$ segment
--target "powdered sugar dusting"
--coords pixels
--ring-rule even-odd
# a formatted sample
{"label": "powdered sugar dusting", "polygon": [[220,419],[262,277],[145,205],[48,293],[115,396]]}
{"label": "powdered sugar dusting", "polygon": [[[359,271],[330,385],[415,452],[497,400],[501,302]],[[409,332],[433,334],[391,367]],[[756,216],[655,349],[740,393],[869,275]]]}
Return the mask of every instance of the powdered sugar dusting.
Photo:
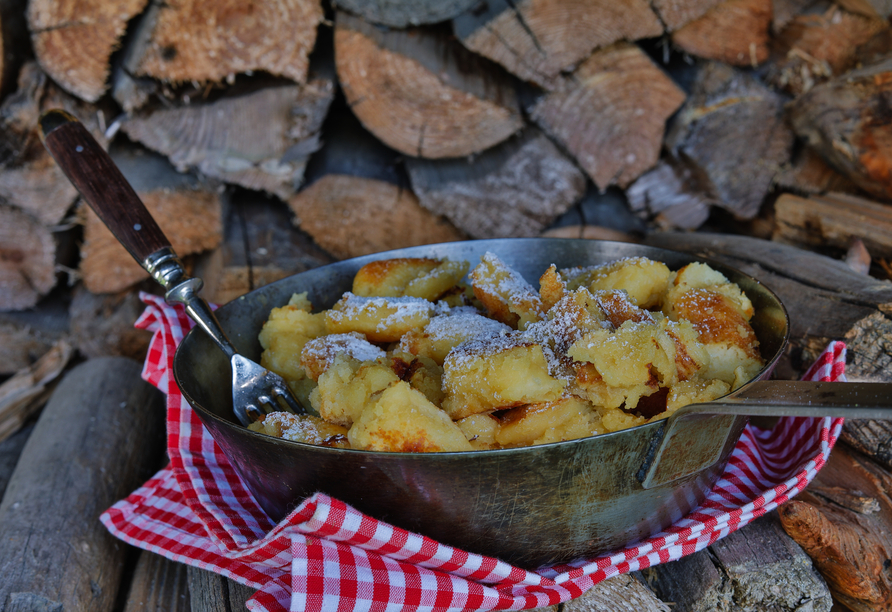
{"label": "powdered sugar dusting", "polygon": [[386,355],[384,351],[370,342],[361,334],[356,331],[342,334],[332,334],[311,340],[305,344],[301,354],[302,360],[314,359],[329,362],[333,360],[336,355],[346,354],[360,361],[373,361]]}
{"label": "powdered sugar dusting", "polygon": [[420,316],[430,316],[433,310],[433,304],[429,301],[422,298],[410,297],[366,297],[358,296],[350,292],[345,292],[337,306],[337,310],[332,310],[329,315],[333,321],[351,320],[360,317],[364,312],[391,309],[395,312],[379,319],[378,330],[385,330],[398,325],[405,321],[415,320]]}

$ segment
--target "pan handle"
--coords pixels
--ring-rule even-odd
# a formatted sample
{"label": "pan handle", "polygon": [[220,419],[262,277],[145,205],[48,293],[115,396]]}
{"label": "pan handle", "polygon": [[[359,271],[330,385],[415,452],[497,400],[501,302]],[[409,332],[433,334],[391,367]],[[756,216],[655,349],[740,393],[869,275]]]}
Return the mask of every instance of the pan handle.
{"label": "pan handle", "polygon": [[[816,382],[769,380],[753,382],[726,396],[715,401],[684,406],[673,413],[651,443],[649,452],[639,472],[639,479],[644,489],[654,488],[708,468],[717,462],[729,442],[728,437],[734,429],[732,423],[735,416],[800,417],[836,417],[866,419],[892,419],[892,383],[844,382]],[[692,435],[692,431],[702,431],[720,429],[726,432],[725,436]],[[692,422],[702,421],[700,428],[692,428]]]}

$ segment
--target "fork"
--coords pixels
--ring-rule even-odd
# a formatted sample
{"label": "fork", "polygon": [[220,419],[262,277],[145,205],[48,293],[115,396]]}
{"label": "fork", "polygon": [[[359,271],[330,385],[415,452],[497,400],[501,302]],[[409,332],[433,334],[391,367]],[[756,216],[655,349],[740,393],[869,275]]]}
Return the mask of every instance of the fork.
{"label": "fork", "polygon": [[198,295],[203,283],[200,278],[188,276],[181,261],[145,206],[111,158],[79,120],[63,110],[53,109],[42,114],[38,122],[41,141],[69,180],[118,240],[136,260],[164,289],[166,302],[183,304],[188,315],[203,329],[230,360],[232,383],[233,410],[239,421],[246,426],[274,411],[285,411],[298,414],[307,412],[281,377],[238,353],[224,332],[208,303]]}

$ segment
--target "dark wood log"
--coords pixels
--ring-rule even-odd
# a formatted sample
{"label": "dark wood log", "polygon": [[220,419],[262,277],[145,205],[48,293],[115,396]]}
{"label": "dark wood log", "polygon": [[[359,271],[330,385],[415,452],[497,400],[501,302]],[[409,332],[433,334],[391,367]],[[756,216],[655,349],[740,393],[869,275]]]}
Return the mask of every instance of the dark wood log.
{"label": "dark wood log", "polygon": [[0,4],[0,38],[2,42],[0,62],[0,97],[4,97],[15,88],[18,75],[21,67],[31,54],[31,50],[26,18],[27,4],[26,0],[3,0]]}
{"label": "dark wood log", "polygon": [[309,156],[319,148],[319,131],[333,96],[334,83],[326,78],[316,78],[304,85],[282,84],[240,94],[233,93],[215,101],[162,109],[126,119],[120,127],[129,137],[166,156],[179,171],[196,170],[205,176],[248,188],[267,192],[285,199],[293,195],[302,181],[304,169]]}
{"label": "dark wood log", "polygon": [[565,89],[548,93],[537,101],[530,110],[533,120],[575,157],[576,161],[602,190],[613,184],[624,187],[658,162],[666,121],[681,105],[686,97],[683,92],[636,44],[618,43],[594,53],[577,68]]}
{"label": "dark wood log", "polygon": [[0,310],[22,310],[32,307],[56,285],[55,261],[56,253],[56,243],[51,231],[27,212],[5,205],[0,205]]}
{"label": "dark wood log", "polygon": [[724,0],[701,17],[689,23],[672,33],[672,43],[685,52],[695,56],[739,66],[757,66],[768,58],[769,29],[772,13],[771,0]]}
{"label": "dark wood log", "polygon": [[245,586],[216,574],[190,566],[187,570],[188,581],[191,600],[191,612],[238,612],[246,609],[245,603],[254,593],[256,589]]}
{"label": "dark wood log", "polygon": [[692,169],[693,174],[703,183],[716,205],[731,211],[736,217],[750,219],[757,215],[778,169],[790,158],[794,136],[785,124],[783,115],[784,99],[750,75],[725,64],[707,61],[698,72],[690,98],[674,119],[666,138],[666,145],[677,159],[683,159]]}
{"label": "dark wood log", "polygon": [[815,195],[805,198],[790,194],[783,194],[776,200],[774,208],[776,225],[773,239],[802,246],[847,249],[855,238],[862,240],[869,253],[875,257],[892,257],[892,206],[851,195],[830,193],[825,195]]}
{"label": "dark wood log", "polygon": [[805,14],[796,16],[773,40],[776,54],[781,58],[771,63],[766,79],[769,83],[795,96],[807,91],[816,84],[843,73],[855,65],[857,47],[865,43],[882,30],[888,28],[888,24],[877,18],[870,18],[843,10],[832,4],[827,10],[819,14]]}
{"label": "dark wood log", "polygon": [[333,261],[332,257],[316,246],[306,234],[294,228],[291,211],[282,201],[251,192],[227,194],[223,242],[218,248],[197,258],[194,274],[205,281],[201,296],[212,302],[224,304],[250,291],[274,281]]}
{"label": "dark wood log", "polygon": [[775,178],[775,186],[780,189],[802,195],[821,194],[829,192],[851,193],[856,194],[861,192],[855,183],[828,165],[818,153],[808,146],[803,146],[795,150],[791,162],[782,169]]}
{"label": "dark wood log", "polygon": [[79,2],[75,0],[64,0],[60,2],[49,0],[39,0],[28,3],[28,24],[36,57],[44,70],[60,85],[70,93],[86,101],[95,102],[107,91],[111,55],[120,45],[129,21],[143,11],[149,0],[131,0],[112,4],[100,1]]}
{"label": "dark wood log", "polygon": [[472,238],[500,238],[538,235],[579,200],[585,192],[586,177],[544,134],[533,128],[482,153],[470,163],[466,160],[427,160],[409,157],[406,162],[413,189],[423,207],[435,214],[444,216]]}
{"label": "dark wood log", "polygon": [[140,551],[133,577],[130,583],[123,612],[190,612],[191,606],[187,565],[174,562],[148,551]]}
{"label": "dark wood log", "polygon": [[839,0],[839,4],[851,12],[859,13],[866,16],[883,19],[888,19],[892,13],[892,3],[888,0]]}
{"label": "dark wood log", "polygon": [[2,499],[8,484],[17,464],[22,451],[34,427],[34,423],[32,422],[22,428],[17,432],[5,440],[0,443],[0,499]]}
{"label": "dark wood log", "polygon": [[645,0],[521,0],[517,2],[509,0],[485,0],[483,7],[475,6],[455,19],[453,23],[455,34],[467,48],[503,65],[507,70],[524,80],[533,82],[547,89],[554,89],[562,86],[561,72],[570,70],[594,50],[621,40],[629,41],[658,36],[663,33],[663,27],[650,5]]}
{"label": "dark wood log", "polygon": [[670,158],[666,158],[659,161],[657,165],[637,179],[625,192],[629,200],[630,209],[642,218],[651,222],[662,229],[697,229],[709,218],[711,207],[714,201],[700,184],[698,178],[690,168]]}
{"label": "dark wood log", "polygon": [[826,584],[803,549],[783,531],[776,511],[772,512],[713,544],[709,548],[674,562],[647,569],[641,573],[660,599],[675,603],[674,610],[705,612],[712,610],[733,610],[742,612],[783,611],[801,611],[803,602],[807,602],[810,610],[830,611],[833,600]]}
{"label": "dark wood log", "polygon": [[474,6],[479,0],[334,0],[334,6],[359,15],[371,22],[395,28],[401,28],[436,23],[449,20]]}
{"label": "dark wood log", "polygon": [[850,610],[857,612],[878,612],[892,607],[892,578],[888,571],[888,560],[892,555],[892,500],[889,496],[892,476],[869,459],[842,446],[833,450],[829,460],[803,494],[779,508],[779,513],[783,527],[808,553],[826,580],[835,598]]}
{"label": "dark wood log", "polygon": [[720,2],[722,0],[697,0],[693,1],[689,0],[681,2],[674,0],[652,0],[651,4],[665,26],[666,30],[671,33],[677,30],[688,23],[701,17]]}
{"label": "dark wood log", "polygon": [[805,10],[810,6],[815,4],[817,0],[772,0],[772,22],[771,27],[772,33],[776,34],[782,31],[794,18]]}
{"label": "dark wood log", "polygon": [[461,157],[482,151],[504,140],[522,127],[523,122],[512,82],[498,67],[464,49],[445,32],[434,29],[392,30],[377,27],[346,13],[338,12],[335,32],[335,54],[338,78],[350,107],[366,128],[387,145],[407,155],[431,158]]}
{"label": "dark wood log", "polygon": [[154,1],[141,20],[133,37],[133,48],[128,50],[126,68],[131,74],[172,83],[233,81],[236,74],[260,71],[302,83],[307,80],[310,53],[315,45],[317,28],[324,18],[320,0],[268,0],[246,3],[234,1],[205,3],[198,0],[183,0],[175,3]]}
{"label": "dark wood log", "polygon": [[670,612],[674,608],[657,598],[651,590],[631,574],[623,574],[603,581],[595,585],[580,597],[564,603],[559,609],[563,612],[623,612],[631,610],[638,612]]}
{"label": "dark wood log", "polygon": [[140,364],[123,358],[92,359],[70,371],[56,390],[26,444],[0,504],[0,570],[5,578],[0,583],[0,600],[7,611],[29,609],[112,610],[119,585],[126,547],[110,535],[98,520],[99,513],[127,494],[158,468],[163,449],[163,400],[158,390],[140,380]]}
{"label": "dark wood log", "polygon": [[892,90],[892,58],[879,63],[854,70],[815,87],[792,102],[790,109],[790,121],[795,132],[817,150],[827,162],[867,192],[884,200],[892,200],[892,183],[888,180],[892,172],[892,136],[887,125],[886,100]]}

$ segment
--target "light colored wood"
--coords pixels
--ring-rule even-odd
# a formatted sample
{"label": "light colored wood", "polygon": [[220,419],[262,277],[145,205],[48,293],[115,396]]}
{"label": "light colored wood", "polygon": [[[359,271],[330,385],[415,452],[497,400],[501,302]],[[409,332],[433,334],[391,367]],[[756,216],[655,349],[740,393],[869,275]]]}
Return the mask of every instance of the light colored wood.
{"label": "light colored wood", "polygon": [[757,66],[765,61],[769,54],[769,29],[772,15],[771,0],[724,0],[698,19],[690,22],[673,33],[671,37],[673,44],[685,52],[698,57],[720,61],[739,66]]}
{"label": "light colored wood", "polygon": [[826,195],[815,195],[805,198],[790,194],[782,194],[775,203],[775,227],[774,240],[813,247],[834,247],[847,250],[855,237],[861,239],[873,257],[892,257],[892,205],[876,202],[851,195],[830,193]]}
{"label": "light colored wood", "polygon": [[639,612],[669,612],[674,608],[657,598],[652,591],[634,577],[628,574],[624,574],[600,582],[590,589],[580,597],[565,603],[561,608],[563,612],[624,612],[632,610]]}
{"label": "light colored wood", "polygon": [[129,586],[126,603],[123,612],[190,612],[191,604],[186,565],[171,561],[157,554],[147,551],[140,551],[134,574]]}
{"label": "light colored wood", "polygon": [[666,145],[676,159],[682,160],[691,170],[715,204],[730,211],[738,218],[751,219],[757,215],[771,187],[774,176],[790,158],[794,137],[785,122],[784,111],[785,99],[748,74],[723,63],[707,62],[700,67],[687,102],[674,119],[666,138]]}
{"label": "light colored wood", "polygon": [[6,205],[0,205],[0,310],[22,310],[32,307],[56,285],[55,263],[56,244],[51,231],[28,213]]}
{"label": "light colored wood", "polygon": [[334,6],[359,15],[371,22],[397,28],[436,23],[449,20],[477,4],[479,0],[334,0]]}
{"label": "light colored wood", "polygon": [[634,40],[659,36],[663,33],[663,27],[653,10],[645,0],[522,0],[516,2],[505,0],[487,1],[485,12],[475,7],[456,18],[453,23],[456,35],[468,49],[495,61],[520,78],[550,89],[560,86],[560,72],[571,70],[594,50],[621,40]]}
{"label": "light colored wood", "polygon": [[168,157],[171,163],[180,171],[195,170],[206,176],[237,185],[274,194],[284,199],[294,194],[301,182],[308,157],[319,148],[320,129],[334,94],[334,82],[320,77],[303,86],[294,84],[269,87],[240,95],[230,95],[209,103],[197,103],[159,110],[125,120],[120,127],[130,138]]}
{"label": "light colored wood", "polygon": [[808,14],[796,16],[782,32],[774,38],[776,52],[783,57],[771,65],[767,78],[769,83],[795,96],[807,91],[816,84],[843,73],[854,65],[857,47],[865,43],[889,25],[882,20],[850,13],[832,4],[826,11],[820,14]]}
{"label": "light colored wood", "polygon": [[530,111],[535,122],[575,157],[576,161],[602,190],[613,184],[625,187],[657,162],[662,144],[666,121],[684,102],[685,94],[636,44],[618,43],[594,53],[577,68],[572,77],[572,85],[561,91],[550,92],[538,100]]}
{"label": "light colored wood", "polygon": [[714,200],[706,192],[690,168],[672,160],[663,159],[653,168],[637,179],[626,191],[630,209],[639,216],[652,222],[662,229],[696,229],[707,221]]}
{"label": "light colored wood", "polygon": [[335,257],[341,259],[404,247],[460,240],[465,237],[453,226],[422,207],[412,192],[384,181],[353,176],[330,174],[319,179],[289,200],[289,205],[296,216],[299,228],[309,234],[318,245]]}
{"label": "light colored wood", "polygon": [[69,371],[53,394],[23,450],[0,505],[0,571],[4,577],[0,584],[0,599],[8,610],[51,610],[112,611],[124,567],[125,546],[107,531],[97,518],[109,506],[132,491],[160,466],[164,449],[163,397],[159,391],[140,379],[140,364],[121,358],[92,359]]}
{"label": "light colored wood", "polygon": [[722,0],[651,0],[652,5],[665,26],[667,31],[671,33],[692,21],[701,17]]}
{"label": "light colored wood", "polygon": [[339,11],[335,31],[335,58],[340,85],[352,110],[368,130],[389,146],[407,155],[434,158],[462,157],[484,150],[504,140],[522,128],[523,124],[513,85],[493,67],[442,33],[425,30],[387,30],[373,26],[355,17]]}
{"label": "light colored wood", "polygon": [[143,11],[149,0],[124,0],[112,3],[95,0],[35,0],[28,3],[28,24],[36,57],[43,69],[64,89],[83,100],[95,102],[107,91],[110,70],[109,61],[113,53],[120,45],[129,21]]}
{"label": "light colored wood", "polygon": [[135,39],[139,47],[131,51],[128,63],[133,74],[174,83],[191,82],[216,82],[233,78],[238,74],[260,71],[288,78],[298,83],[306,83],[309,63],[308,57],[315,45],[317,28],[324,18],[320,0],[260,0],[248,3],[237,0],[155,0]]}
{"label": "light colored wood", "polygon": [[583,196],[586,185],[586,176],[537,129],[528,129],[523,135],[511,139],[476,156],[472,163],[465,160],[429,160],[410,158],[406,162],[414,191],[422,205],[435,214],[444,216],[470,237],[479,239],[530,236],[538,235]]}
{"label": "light colored wood", "polygon": [[797,135],[814,147],[828,163],[867,192],[883,200],[892,200],[892,136],[882,115],[877,115],[877,109],[881,109],[892,88],[892,58],[882,62],[854,70],[816,86],[793,101],[789,109],[790,122]]}

